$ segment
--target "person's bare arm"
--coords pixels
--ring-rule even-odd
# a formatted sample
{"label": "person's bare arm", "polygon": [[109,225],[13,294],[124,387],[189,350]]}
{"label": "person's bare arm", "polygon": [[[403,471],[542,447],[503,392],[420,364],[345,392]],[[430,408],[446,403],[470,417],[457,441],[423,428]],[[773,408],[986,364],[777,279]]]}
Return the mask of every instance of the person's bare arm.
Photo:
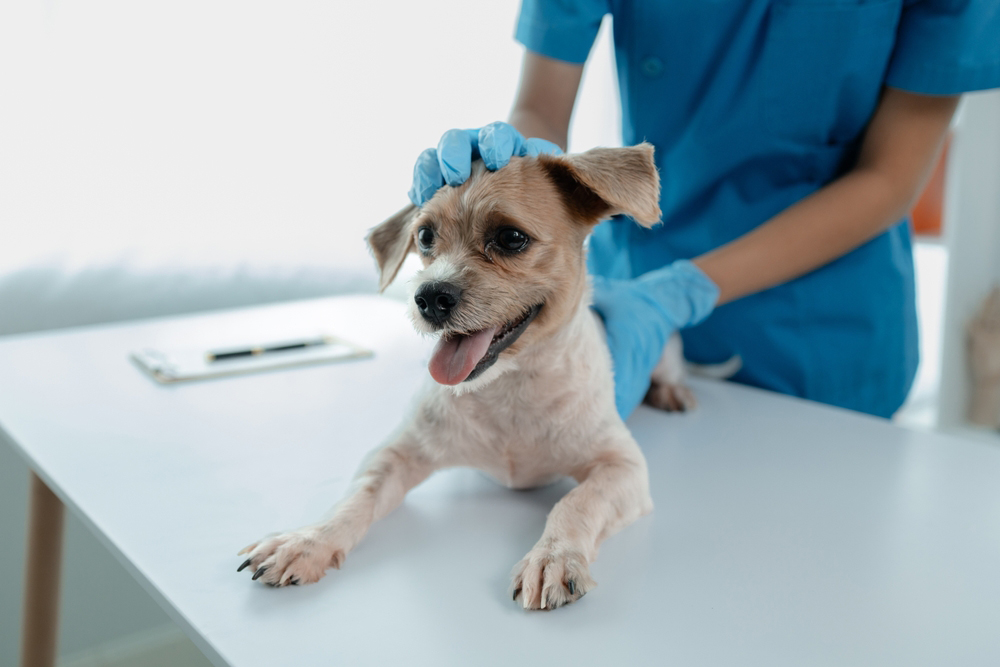
{"label": "person's bare arm", "polygon": [[524,137],[537,137],[554,142],[566,151],[569,123],[582,76],[583,66],[552,59],[527,50],[524,58],[519,88],[509,121]]}
{"label": "person's bare arm", "polygon": [[840,257],[891,227],[909,212],[931,172],[959,100],[958,96],[933,97],[886,88],[864,138],[857,166],[840,178],[789,208],[749,233],[696,259],[695,263],[720,287],[720,304],[789,281]]}

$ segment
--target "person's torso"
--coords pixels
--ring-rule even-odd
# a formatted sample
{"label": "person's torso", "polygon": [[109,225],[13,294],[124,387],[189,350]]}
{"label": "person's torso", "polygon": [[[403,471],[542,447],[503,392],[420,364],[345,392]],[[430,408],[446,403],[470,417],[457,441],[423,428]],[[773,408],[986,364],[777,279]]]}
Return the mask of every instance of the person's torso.
{"label": "person's torso", "polygon": [[[663,185],[663,228],[671,229],[677,251],[689,257],[738,237],[827,183],[852,165],[860,137],[875,110],[894,43],[903,0],[688,0],[681,2],[654,0],[612,0],[614,39],[623,111],[623,138],[626,146],[645,140],[655,144]],[[677,234],[684,227],[691,237]]]}
{"label": "person's torso", "polygon": [[[599,227],[591,241],[591,270],[614,277],[635,277],[678,259],[695,257],[741,236],[832,181],[852,167],[865,130],[877,106],[893,47],[904,0],[688,0],[681,2],[646,0],[612,0],[615,48],[622,102],[624,143],[653,142],[661,175],[663,223],[651,230],[612,221]],[[854,252],[795,281],[720,307],[705,323],[685,333],[686,354],[694,361],[713,363],[741,353],[746,364],[738,379],[752,384],[880,414],[892,412],[905,395],[916,365],[916,327],[909,231],[904,222]]]}

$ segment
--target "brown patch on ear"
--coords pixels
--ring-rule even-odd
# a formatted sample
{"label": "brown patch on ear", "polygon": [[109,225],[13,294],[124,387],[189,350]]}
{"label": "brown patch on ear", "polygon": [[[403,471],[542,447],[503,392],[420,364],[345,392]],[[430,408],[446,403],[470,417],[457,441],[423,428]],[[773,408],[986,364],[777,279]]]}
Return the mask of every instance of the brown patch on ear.
{"label": "brown patch on ear", "polygon": [[624,212],[642,226],[650,227],[660,221],[659,194],[659,175],[653,160],[653,146],[647,142],[636,146],[621,148],[596,148],[580,154],[561,156],[539,155],[539,163],[563,196],[565,202],[570,211],[582,218],[592,222]]}
{"label": "brown patch on ear", "polygon": [[597,220],[607,216],[610,206],[591,189],[583,184],[576,175],[571,166],[560,160],[551,160],[545,159],[542,163],[549,177],[556,186],[562,196],[563,202],[575,216],[589,220]]}
{"label": "brown patch on ear", "polygon": [[407,255],[413,248],[413,236],[410,228],[410,224],[420,210],[416,206],[410,204],[371,230],[366,239],[378,266],[380,272],[379,291],[384,291],[396,276]]}

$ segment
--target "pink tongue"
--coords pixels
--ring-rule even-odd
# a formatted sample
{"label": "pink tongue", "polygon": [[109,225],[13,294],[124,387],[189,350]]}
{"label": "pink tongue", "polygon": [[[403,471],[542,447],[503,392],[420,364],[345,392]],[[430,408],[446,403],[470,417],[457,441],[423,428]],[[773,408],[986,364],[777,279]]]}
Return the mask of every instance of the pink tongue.
{"label": "pink tongue", "polygon": [[485,354],[493,338],[499,327],[493,327],[470,335],[457,335],[446,338],[442,337],[438,342],[429,364],[429,370],[434,380],[441,384],[448,385],[457,385],[466,379]]}

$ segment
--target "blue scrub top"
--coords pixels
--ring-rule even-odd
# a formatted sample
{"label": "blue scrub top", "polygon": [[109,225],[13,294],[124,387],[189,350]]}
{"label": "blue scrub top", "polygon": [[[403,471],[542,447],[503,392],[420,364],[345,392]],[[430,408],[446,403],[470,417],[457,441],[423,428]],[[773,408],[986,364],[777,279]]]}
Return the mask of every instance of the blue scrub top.
{"label": "blue scrub top", "polygon": [[[648,231],[626,220],[607,221],[595,229],[590,248],[590,268],[593,273],[620,278],[635,277],[681,258],[692,258],[741,236],[850,170],[884,84],[923,94],[949,94],[1000,86],[1000,0],[524,0],[515,36],[529,50],[572,63],[585,62],[603,17],[611,13],[623,116],[624,143],[653,142],[661,175],[663,224]],[[904,402],[917,368],[918,348],[911,233],[905,221],[838,260],[786,284],[722,305],[704,323],[683,332],[686,357],[698,363],[719,363],[738,353],[745,361],[736,381],[887,417]]]}

